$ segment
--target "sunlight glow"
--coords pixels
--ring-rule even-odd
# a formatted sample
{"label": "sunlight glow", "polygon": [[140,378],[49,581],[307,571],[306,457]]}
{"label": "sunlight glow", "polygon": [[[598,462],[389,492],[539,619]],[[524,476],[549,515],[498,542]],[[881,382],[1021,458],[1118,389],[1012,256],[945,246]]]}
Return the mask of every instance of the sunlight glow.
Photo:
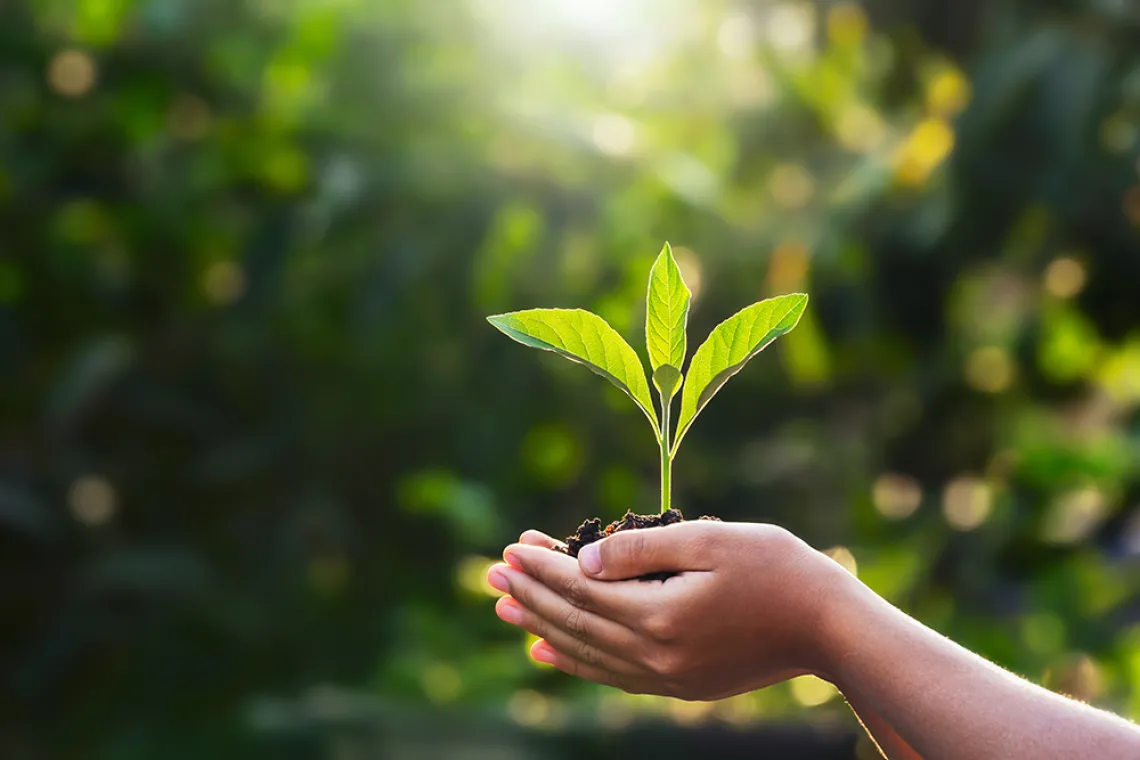
{"label": "sunlight glow", "polygon": [[574,3],[558,0],[471,0],[475,12],[491,31],[503,33],[507,41],[547,52],[551,46],[587,51],[594,55],[601,53],[610,62],[650,58],[664,51],[677,34],[694,25],[685,21],[688,15],[675,0],[625,0],[621,2],[606,0],[578,0]]}

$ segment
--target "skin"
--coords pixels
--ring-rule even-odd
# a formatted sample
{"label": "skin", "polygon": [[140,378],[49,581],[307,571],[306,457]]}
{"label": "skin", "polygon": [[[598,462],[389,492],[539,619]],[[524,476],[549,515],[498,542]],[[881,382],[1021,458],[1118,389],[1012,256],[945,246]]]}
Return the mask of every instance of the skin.
{"label": "skin", "polygon": [[[487,574],[490,584],[507,594],[495,606],[499,617],[540,637],[531,656],[567,673],[634,693],[650,693],[690,700],[714,700],[758,689],[799,675],[812,674],[836,684],[886,757],[892,760],[1020,758],[1053,759],[1140,757],[1140,728],[1120,718],[1037,687],[966,650],[894,608],[840,566],[787,531],[771,525],[700,521],[616,534],[584,549],[577,560],[549,550],[558,542],[532,530],[504,551],[505,563],[495,565]],[[680,573],[664,582],[628,580],[660,570]]]}

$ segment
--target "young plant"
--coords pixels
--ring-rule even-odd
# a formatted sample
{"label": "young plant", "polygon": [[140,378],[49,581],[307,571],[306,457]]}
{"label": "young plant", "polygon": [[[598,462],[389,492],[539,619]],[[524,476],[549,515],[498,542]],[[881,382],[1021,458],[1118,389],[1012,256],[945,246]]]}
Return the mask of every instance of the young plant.
{"label": "young plant", "polygon": [[[655,410],[642,364],[633,348],[601,317],[582,309],[535,309],[490,316],[487,321],[509,337],[525,345],[550,351],[582,364],[614,384],[633,399],[652,426],[661,451],[661,512],[671,509],[671,465],[679,446],[695,419],[721,387],[753,357],[773,341],[795,328],[809,300],[806,294],[789,294],[754,303],[716,326],[692,357],[686,378],[682,371],[687,349],[686,328],[691,296],[667,242],[650,271],[647,297],[646,334],[653,384],[658,391],[660,418]],[[682,395],[679,419],[674,433],[671,427],[672,398],[681,390]]]}

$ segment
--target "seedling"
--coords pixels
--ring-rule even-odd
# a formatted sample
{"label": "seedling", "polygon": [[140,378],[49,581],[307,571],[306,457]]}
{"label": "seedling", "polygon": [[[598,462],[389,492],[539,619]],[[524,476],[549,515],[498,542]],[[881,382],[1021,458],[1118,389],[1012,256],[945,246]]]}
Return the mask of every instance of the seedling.
{"label": "seedling", "polygon": [[[761,301],[746,308],[716,326],[692,357],[686,378],[682,371],[687,349],[686,329],[691,296],[667,242],[650,270],[647,298],[646,335],[653,383],[658,393],[660,416],[654,408],[643,366],[634,349],[601,317],[582,309],[535,309],[490,316],[488,321],[509,337],[525,345],[550,351],[582,364],[613,383],[635,402],[651,425],[660,448],[662,515],[671,508],[671,463],[694,420],[723,385],[760,351],[796,326],[808,302],[807,294],[790,294]],[[671,430],[671,403],[679,390],[682,394],[679,420],[675,431]]]}

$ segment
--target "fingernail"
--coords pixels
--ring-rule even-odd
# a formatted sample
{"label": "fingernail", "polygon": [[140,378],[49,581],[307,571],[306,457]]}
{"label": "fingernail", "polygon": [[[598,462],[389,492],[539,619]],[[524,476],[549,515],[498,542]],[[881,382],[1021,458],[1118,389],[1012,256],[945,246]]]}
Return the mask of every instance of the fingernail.
{"label": "fingernail", "polygon": [[510,589],[508,581],[504,573],[497,570],[492,570],[488,572],[487,581],[490,586],[503,593],[509,593]]}
{"label": "fingernail", "polygon": [[522,569],[522,565],[515,554],[509,551],[505,551],[503,555],[504,561],[516,568]]}
{"label": "fingernail", "polygon": [[555,665],[555,655],[553,651],[549,646],[542,644],[537,644],[531,651],[532,657],[537,661],[550,665]]}
{"label": "fingernail", "polygon": [[509,602],[503,602],[496,605],[496,612],[500,619],[512,625],[520,625],[522,621],[522,611],[516,604]]}
{"label": "fingernail", "polygon": [[586,573],[593,575],[600,573],[602,569],[602,564],[599,547],[593,544],[591,544],[582,548],[579,552],[578,558],[580,566]]}

